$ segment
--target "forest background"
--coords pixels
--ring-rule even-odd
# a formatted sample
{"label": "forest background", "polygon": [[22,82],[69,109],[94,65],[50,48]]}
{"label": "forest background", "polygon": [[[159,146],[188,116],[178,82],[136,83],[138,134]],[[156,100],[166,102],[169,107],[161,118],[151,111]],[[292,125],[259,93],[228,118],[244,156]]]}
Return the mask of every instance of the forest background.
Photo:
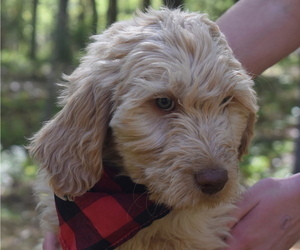
{"label": "forest background", "polygon": [[[211,19],[215,20],[237,1],[231,0],[181,0],[177,1],[143,0],[25,0],[2,0],[1,7],[1,103],[2,107],[1,124],[1,249],[41,249],[41,240],[42,236],[38,226],[35,204],[32,193],[32,186],[38,167],[30,160],[24,147],[27,143],[27,139],[42,126],[43,122],[48,119],[59,110],[56,101],[58,89],[55,83],[60,82],[62,73],[70,74],[78,64],[78,60],[84,52],[84,48],[89,41],[90,35],[101,32],[113,22],[130,18],[138,7],[143,10],[150,5],[156,9],[163,5],[182,6],[185,10],[207,12]],[[268,70],[261,76],[257,78],[255,88],[258,93],[260,106],[259,117],[255,132],[255,137],[248,156],[244,157],[241,167],[245,184],[251,185],[260,179],[271,176],[276,177],[284,177],[289,175],[293,172],[300,172],[299,134],[300,104],[300,53],[296,51],[288,57]]]}

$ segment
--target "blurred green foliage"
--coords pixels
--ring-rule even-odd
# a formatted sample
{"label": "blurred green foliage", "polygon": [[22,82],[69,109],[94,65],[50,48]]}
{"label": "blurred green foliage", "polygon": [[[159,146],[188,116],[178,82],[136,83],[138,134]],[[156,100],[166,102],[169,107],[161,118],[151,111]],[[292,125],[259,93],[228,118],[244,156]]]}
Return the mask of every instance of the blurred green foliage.
{"label": "blurred green foliage", "polygon": [[242,169],[247,177],[257,180],[269,176],[282,177],[286,176],[293,171],[295,155],[295,141],[298,135],[297,125],[299,121],[300,109],[299,105],[300,95],[299,91],[300,75],[300,55],[296,52],[268,70],[261,76],[255,79],[255,89],[257,92],[260,109],[258,113],[258,121],[256,125],[255,134],[250,153],[242,165]]}
{"label": "blurred green foliage", "polygon": [[13,145],[27,145],[27,140],[31,133],[39,128],[41,124],[42,113],[43,107],[45,100],[42,96],[33,96],[32,94],[34,91],[32,82],[28,81],[24,83],[15,81],[10,83],[10,91],[5,91],[5,95],[2,95],[2,113],[1,130],[2,146],[6,149]]}

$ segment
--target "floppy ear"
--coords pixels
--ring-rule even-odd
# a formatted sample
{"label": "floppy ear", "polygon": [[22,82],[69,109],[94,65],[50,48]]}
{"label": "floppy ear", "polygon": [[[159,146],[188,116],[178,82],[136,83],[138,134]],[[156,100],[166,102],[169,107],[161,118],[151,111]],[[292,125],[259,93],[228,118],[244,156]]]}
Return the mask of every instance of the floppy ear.
{"label": "floppy ear", "polygon": [[[66,196],[72,199],[73,197],[82,195],[93,186],[99,180],[102,170],[102,155],[103,145],[107,132],[111,113],[113,89],[121,79],[120,73],[125,57],[132,49],[135,45],[128,36],[123,39],[118,37],[118,30],[127,25],[124,23],[112,27],[102,35],[94,36],[94,42],[88,46],[87,54],[83,59],[79,67],[69,76],[65,78],[70,84],[65,95],[61,97],[64,107],[53,119],[46,123],[42,129],[33,137],[29,146],[29,151],[33,158],[37,159],[41,169],[47,171],[50,185],[52,187],[55,194],[62,198]],[[126,46],[123,45],[127,42]]]}
{"label": "floppy ear", "polygon": [[66,103],[62,110],[35,135],[29,148],[32,155],[40,164],[41,169],[46,169],[49,175],[50,185],[58,196],[62,197],[67,196],[72,197],[81,195],[91,188],[99,179],[102,171],[102,150],[107,130],[109,120],[111,104],[111,86],[104,87],[100,84],[101,80],[92,75],[88,76],[84,73],[78,78],[79,74],[77,72],[68,79],[71,83],[76,85],[74,90],[67,99]]}
{"label": "floppy ear", "polygon": [[256,121],[256,117],[255,113],[250,113],[248,117],[247,124],[247,126],[242,136],[241,143],[239,147],[239,158],[240,160],[242,156],[247,153],[248,149],[249,146],[252,138],[253,137],[254,127]]}
{"label": "floppy ear", "polygon": [[[39,131],[32,139],[31,143],[28,148],[30,153],[39,163],[41,169],[47,171],[50,185],[52,187],[55,194],[62,198],[66,196],[71,199],[75,197],[83,194],[91,188],[100,178],[102,170],[102,156],[103,146],[107,133],[113,104],[112,97],[114,93],[115,86],[127,76],[128,70],[122,70],[122,66],[126,63],[126,57],[146,35],[142,32],[138,31],[134,34],[129,33],[127,28],[137,24],[130,21],[123,21],[113,25],[101,35],[97,35],[93,37],[94,42],[88,46],[86,55],[77,69],[69,76],[65,78],[70,84],[66,93],[61,99],[64,106],[62,110]],[[143,29],[140,25],[139,29]]]}

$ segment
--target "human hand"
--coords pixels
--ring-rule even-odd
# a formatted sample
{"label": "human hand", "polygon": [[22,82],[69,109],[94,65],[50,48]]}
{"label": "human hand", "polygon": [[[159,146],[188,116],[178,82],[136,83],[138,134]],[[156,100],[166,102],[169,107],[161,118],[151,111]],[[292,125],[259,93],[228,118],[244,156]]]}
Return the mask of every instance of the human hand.
{"label": "human hand", "polygon": [[43,250],[57,250],[61,249],[60,246],[59,241],[58,243],[57,235],[55,235],[55,234],[51,232],[47,232],[44,237],[43,248]]}
{"label": "human hand", "polygon": [[269,178],[261,180],[255,185],[246,191],[242,200],[237,204],[238,208],[234,214],[239,220],[232,228],[232,237],[227,242],[230,250],[287,250],[295,244],[300,238],[300,173],[285,179],[275,179]]}

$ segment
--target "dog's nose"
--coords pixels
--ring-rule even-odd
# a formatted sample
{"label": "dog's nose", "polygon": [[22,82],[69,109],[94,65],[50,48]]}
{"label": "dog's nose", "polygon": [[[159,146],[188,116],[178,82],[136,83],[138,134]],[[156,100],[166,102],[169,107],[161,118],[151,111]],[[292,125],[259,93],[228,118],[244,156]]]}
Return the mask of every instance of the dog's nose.
{"label": "dog's nose", "polygon": [[228,175],[227,170],[217,168],[219,169],[209,169],[203,170],[197,173],[196,176],[196,181],[200,188],[203,193],[211,195],[216,193],[222,190],[224,187],[228,180]]}

